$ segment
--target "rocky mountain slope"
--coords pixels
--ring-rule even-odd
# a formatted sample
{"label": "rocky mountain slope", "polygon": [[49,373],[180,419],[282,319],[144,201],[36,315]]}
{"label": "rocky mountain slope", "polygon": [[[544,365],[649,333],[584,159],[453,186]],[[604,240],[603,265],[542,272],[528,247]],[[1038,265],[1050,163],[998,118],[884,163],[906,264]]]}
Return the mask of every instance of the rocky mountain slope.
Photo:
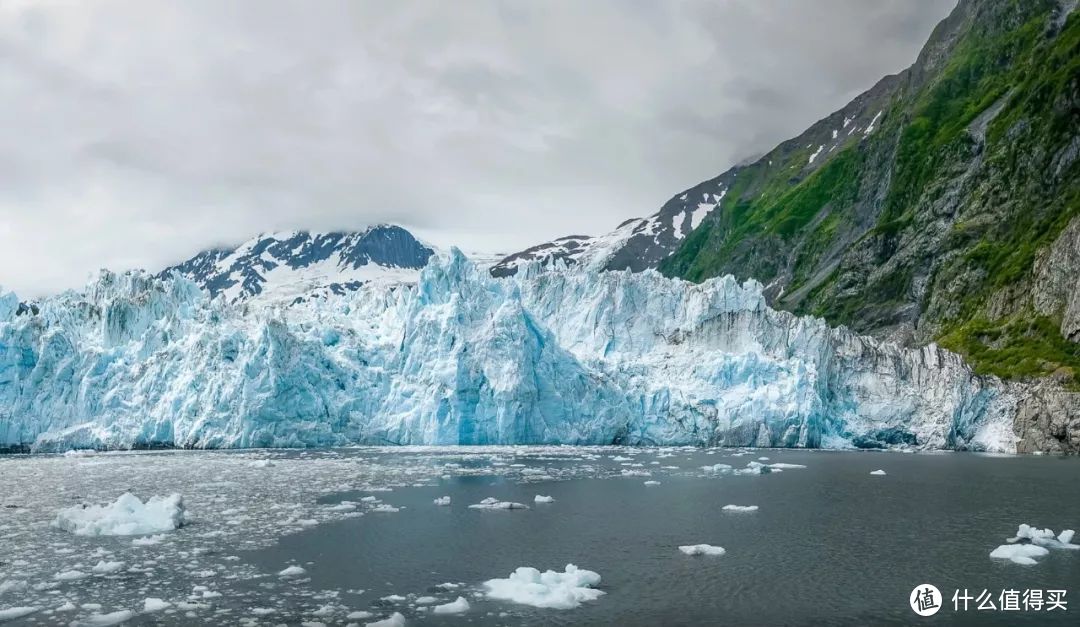
{"label": "rocky mountain slope", "polygon": [[751,164],[736,167],[672,199],[722,189],[727,192],[720,204],[661,266],[666,274],[698,280],[730,273],[763,281],[770,304],[799,313],[813,313],[860,331],[914,345],[937,342],[964,355],[979,371],[1017,380],[1047,377],[1074,388],[1080,386],[1080,141],[1080,19],[1074,11],[1076,1],[963,0],[936,29],[912,67],[883,80],[845,107]]}
{"label": "rocky mountain slope", "polygon": [[260,235],[236,247],[207,250],[184,262],[166,269],[159,274],[164,277],[177,273],[191,280],[214,296],[222,294],[226,300],[233,302],[255,298],[285,302],[320,294],[350,291],[369,281],[407,282],[415,280],[434,252],[432,248],[420,242],[408,230],[392,225],[377,225],[361,231],[321,233],[301,231]]}

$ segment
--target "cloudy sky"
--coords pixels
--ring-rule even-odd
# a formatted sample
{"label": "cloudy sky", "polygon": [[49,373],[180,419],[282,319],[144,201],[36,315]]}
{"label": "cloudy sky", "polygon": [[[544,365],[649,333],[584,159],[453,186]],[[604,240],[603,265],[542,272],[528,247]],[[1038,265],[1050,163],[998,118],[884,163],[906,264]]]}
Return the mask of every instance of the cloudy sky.
{"label": "cloudy sky", "polygon": [[606,232],[628,217],[652,214],[669,196],[799,132],[887,74],[905,68],[955,0],[558,0],[547,2],[216,1],[76,1],[3,0],[0,17],[0,285],[29,297],[80,284],[98,267],[159,269],[210,246],[241,241],[258,232],[285,229],[351,229],[375,222],[398,222],[435,244],[506,253],[562,234]]}

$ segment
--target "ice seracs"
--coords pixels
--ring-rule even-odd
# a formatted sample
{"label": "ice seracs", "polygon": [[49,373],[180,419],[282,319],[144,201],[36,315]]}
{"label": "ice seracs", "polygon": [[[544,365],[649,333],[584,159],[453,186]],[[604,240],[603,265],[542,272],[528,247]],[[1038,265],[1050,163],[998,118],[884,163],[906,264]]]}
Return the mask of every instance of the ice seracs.
{"label": "ice seracs", "polygon": [[488,598],[507,601],[541,608],[564,609],[572,609],[587,601],[595,600],[606,593],[595,588],[601,581],[600,575],[592,571],[581,569],[569,563],[562,572],[548,570],[541,573],[538,569],[530,567],[519,567],[505,579],[492,579],[484,582],[483,587]]}
{"label": "ice seracs", "polygon": [[107,505],[75,506],[61,510],[54,521],[53,526],[80,536],[108,536],[147,535],[178,529],[184,522],[185,512],[182,498],[178,493],[167,496],[152,496],[145,503],[129,492],[125,492],[112,503]]}
{"label": "ice seracs", "polygon": [[[511,278],[493,279],[458,252],[432,258],[414,285],[366,283],[335,297],[271,305],[253,301],[237,306],[211,298],[186,278],[104,273],[81,292],[72,291],[37,302],[38,312],[0,318],[0,414],[9,418],[0,433],[0,448],[58,451],[74,448],[341,446],[351,444],[644,444],[775,447],[884,446],[899,435],[917,447],[1015,451],[1011,420],[1016,401],[1005,386],[974,374],[958,356],[932,345],[913,351],[829,327],[821,320],[769,309],[760,283],[725,277],[694,284],[650,272],[630,273],[526,264]],[[626,476],[645,476],[646,470],[627,468]]]}

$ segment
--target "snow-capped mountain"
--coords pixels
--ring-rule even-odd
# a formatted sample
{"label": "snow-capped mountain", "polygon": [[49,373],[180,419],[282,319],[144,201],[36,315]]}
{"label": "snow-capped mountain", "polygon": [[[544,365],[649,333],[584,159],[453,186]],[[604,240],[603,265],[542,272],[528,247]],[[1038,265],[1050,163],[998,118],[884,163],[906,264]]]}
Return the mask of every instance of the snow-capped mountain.
{"label": "snow-capped mountain", "polygon": [[0,296],[0,450],[49,450],[79,447],[183,446],[188,447],[317,446],[352,444],[628,443],[833,447],[905,444],[920,448],[966,448],[1013,451],[1016,397],[996,379],[977,376],[956,355],[932,346],[910,351],[827,326],[822,320],[769,309],[759,283],[726,277],[694,284],[648,272],[593,272],[581,267],[525,265],[515,276],[496,280],[455,250],[432,258],[413,286],[367,282],[335,299],[308,299],[287,307],[268,306],[256,299],[237,305],[213,298],[181,276],[164,279],[139,273],[105,274],[85,289],[42,300],[37,313],[20,309],[14,296]]}
{"label": "snow-capped mountain", "polygon": [[230,302],[258,297],[264,300],[289,301],[323,293],[344,293],[371,281],[398,283],[415,281],[435,250],[416,239],[409,231],[395,225],[377,225],[361,231],[321,233],[298,231],[260,235],[234,248],[207,250],[184,262],[168,268],[160,274],[164,277],[175,272],[191,280],[214,296],[221,294]]}

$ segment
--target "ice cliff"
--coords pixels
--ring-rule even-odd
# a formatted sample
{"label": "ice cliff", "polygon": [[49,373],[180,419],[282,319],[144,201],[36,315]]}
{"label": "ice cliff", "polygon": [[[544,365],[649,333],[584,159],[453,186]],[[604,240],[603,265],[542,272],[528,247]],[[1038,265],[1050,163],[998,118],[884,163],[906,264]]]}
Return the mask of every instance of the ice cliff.
{"label": "ice cliff", "polygon": [[68,292],[26,308],[10,295],[0,295],[0,449],[62,450],[67,448],[323,446],[350,444],[626,443],[828,447],[908,445],[915,447],[1014,451],[1012,419],[1016,400],[995,380],[975,376],[956,355],[931,345],[920,350],[903,349],[827,326],[822,320],[772,310],[766,305],[760,284],[725,277],[694,284],[648,272],[590,272],[583,269],[527,264],[513,278],[493,279],[456,252],[432,259],[414,286],[367,285],[354,292],[284,305],[230,304],[210,297],[187,279],[104,273],[81,292]]}

